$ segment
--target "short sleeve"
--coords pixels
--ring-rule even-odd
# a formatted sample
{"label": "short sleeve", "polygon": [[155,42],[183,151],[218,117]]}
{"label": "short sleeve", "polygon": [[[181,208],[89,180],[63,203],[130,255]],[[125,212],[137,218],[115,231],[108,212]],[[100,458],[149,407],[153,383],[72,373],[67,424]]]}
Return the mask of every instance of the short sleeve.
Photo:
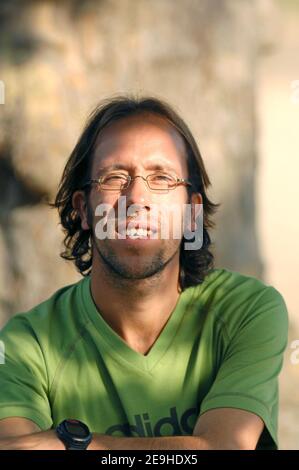
{"label": "short sleeve", "polygon": [[48,387],[47,372],[43,354],[33,329],[29,321],[22,313],[12,318],[0,332],[0,339],[3,352],[2,360],[0,366],[0,419],[11,417],[22,417],[30,419],[34,422],[44,431],[52,427],[51,410],[47,393]]}
{"label": "short sleeve", "polygon": [[211,409],[226,407],[242,409],[258,415],[265,422],[265,428],[259,441],[257,448],[270,449],[276,449],[278,445],[277,440],[278,398],[278,376],[282,367],[284,351],[287,345],[288,329],[288,318],[287,309],[283,298],[275,288],[268,285],[249,310],[240,321],[238,327],[231,338],[227,338],[224,356],[214,382],[201,404],[200,415]]}

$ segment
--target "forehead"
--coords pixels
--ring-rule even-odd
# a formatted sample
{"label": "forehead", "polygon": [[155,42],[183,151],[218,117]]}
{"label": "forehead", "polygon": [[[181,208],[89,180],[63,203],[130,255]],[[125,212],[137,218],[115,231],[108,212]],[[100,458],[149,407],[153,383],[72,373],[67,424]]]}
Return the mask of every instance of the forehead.
{"label": "forehead", "polygon": [[168,122],[164,118],[157,115],[149,114],[131,116],[112,123],[101,132],[96,141],[92,166],[98,168],[106,168],[115,164],[118,164],[130,167],[138,167],[157,164],[164,165],[179,172],[187,172],[187,166],[186,152],[184,140],[177,130]]}

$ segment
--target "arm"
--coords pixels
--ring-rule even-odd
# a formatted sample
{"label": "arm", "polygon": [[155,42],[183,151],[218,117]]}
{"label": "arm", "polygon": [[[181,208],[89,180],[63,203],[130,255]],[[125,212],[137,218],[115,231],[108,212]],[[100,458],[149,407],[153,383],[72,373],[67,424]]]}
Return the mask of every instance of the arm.
{"label": "arm", "polygon": [[201,436],[207,442],[211,444],[213,449],[252,450],[256,448],[258,441],[264,428],[264,423],[261,418],[253,413],[244,410],[233,408],[220,408],[209,410],[201,415],[198,420],[193,431],[193,435]]}
{"label": "arm", "polygon": [[0,420],[0,450],[64,450],[64,444],[57,438],[54,430],[52,430],[41,432],[40,428],[32,421],[28,419],[19,417],[11,417]]}
{"label": "arm", "polygon": [[[195,449],[200,449],[200,439],[192,436],[174,436],[168,437],[146,438],[115,437],[94,433],[93,440],[87,450],[154,450],[178,449],[182,450]],[[0,450],[65,450],[65,445],[57,438],[55,430],[48,430],[48,431],[29,433],[22,435],[3,437],[0,438]]]}
{"label": "arm", "polygon": [[137,450],[141,449],[152,450],[220,450],[228,449],[237,450],[254,450],[264,427],[262,419],[253,413],[238,409],[228,408],[221,408],[208,411],[199,417],[193,432],[193,436],[178,436],[146,438],[115,437],[96,434],[89,448],[93,450],[109,449],[110,450],[127,450],[132,449]]}
{"label": "arm", "polygon": [[[116,437],[95,433],[88,450],[197,450],[220,449],[254,449],[263,428],[263,421],[254,414],[242,410],[230,409],[219,409],[206,412],[198,421],[195,427],[193,436],[171,436],[147,438],[123,437]],[[55,429],[42,432],[37,432],[38,428],[32,421],[21,418],[8,418],[0,422],[0,449],[7,450],[64,450],[64,445],[56,436]],[[28,432],[23,435],[13,432],[16,429]],[[6,431],[6,437],[3,436]]]}
{"label": "arm", "polygon": [[27,434],[35,433],[40,431],[40,429],[34,422],[30,420],[25,418],[13,417],[2,419],[0,421],[0,440],[6,438],[11,437],[15,437]]}
{"label": "arm", "polygon": [[198,436],[176,436],[154,437],[147,438],[141,437],[116,437],[99,434],[95,434],[93,440],[87,450],[206,450],[209,448],[206,442]]}
{"label": "arm", "polygon": [[[168,437],[146,438],[115,437],[99,434],[94,434],[93,440],[87,450],[173,450],[177,449],[181,450],[202,449],[206,448],[199,438],[191,436],[174,436]],[[0,450],[65,450],[64,444],[58,439],[54,430],[47,431],[15,437],[0,439]]]}

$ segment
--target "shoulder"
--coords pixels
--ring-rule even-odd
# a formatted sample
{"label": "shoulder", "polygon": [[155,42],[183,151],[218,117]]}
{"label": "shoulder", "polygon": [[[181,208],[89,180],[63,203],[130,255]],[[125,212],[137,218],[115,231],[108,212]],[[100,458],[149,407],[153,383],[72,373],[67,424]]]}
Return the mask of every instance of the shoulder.
{"label": "shoulder", "polygon": [[53,350],[52,345],[61,346],[69,344],[77,334],[78,330],[82,329],[82,324],[85,318],[81,314],[82,310],[81,305],[81,293],[82,285],[86,282],[85,278],[76,283],[65,286],[57,291],[50,297],[26,312],[19,313],[10,318],[0,332],[0,339],[6,343],[21,343],[35,344],[45,351]]}
{"label": "shoulder", "polygon": [[229,336],[233,336],[236,331],[249,324],[261,325],[265,328],[269,327],[281,332],[282,334],[286,333],[288,326],[288,318],[287,307],[284,298],[276,288],[253,276],[242,274],[238,272],[222,268],[215,268],[207,276],[201,286],[198,286],[199,298],[203,297],[205,304],[209,311],[210,319],[225,327]]}

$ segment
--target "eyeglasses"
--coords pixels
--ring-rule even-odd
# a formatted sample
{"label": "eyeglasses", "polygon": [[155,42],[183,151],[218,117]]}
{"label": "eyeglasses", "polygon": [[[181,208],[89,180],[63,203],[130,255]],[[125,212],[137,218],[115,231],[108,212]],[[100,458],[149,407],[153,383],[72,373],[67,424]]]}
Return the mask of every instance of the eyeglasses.
{"label": "eyeglasses", "polygon": [[146,182],[147,186],[151,191],[158,192],[164,192],[175,189],[179,185],[192,186],[191,182],[187,181],[187,180],[167,173],[161,172],[156,172],[145,177],[138,175],[132,177],[129,175],[111,173],[103,176],[99,177],[99,179],[92,179],[85,183],[83,187],[93,184],[97,184],[99,190],[110,191],[121,191],[128,188],[133,180],[138,177],[140,177]]}

